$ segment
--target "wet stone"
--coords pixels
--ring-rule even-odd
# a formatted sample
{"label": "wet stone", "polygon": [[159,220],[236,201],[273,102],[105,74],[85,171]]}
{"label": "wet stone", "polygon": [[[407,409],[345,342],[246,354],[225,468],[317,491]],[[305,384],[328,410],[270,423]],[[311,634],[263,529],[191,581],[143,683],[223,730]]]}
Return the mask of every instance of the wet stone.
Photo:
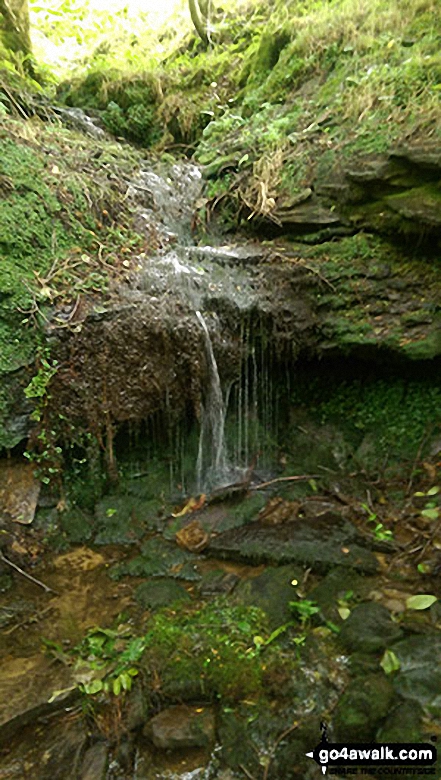
{"label": "wet stone", "polygon": [[230,593],[235,587],[240,580],[239,576],[232,572],[226,572],[221,569],[215,569],[204,574],[200,586],[200,592],[202,596],[225,594]]}
{"label": "wet stone", "polygon": [[192,577],[190,572],[194,572],[194,564],[198,560],[196,556],[179,547],[173,542],[167,541],[161,538],[154,538],[145,542],[141,548],[141,554],[127,562],[123,562],[112,568],[110,576],[116,580],[125,575],[149,577],[160,577],[164,576],[175,577],[180,577],[182,572],[185,579],[197,579],[197,575]]}
{"label": "wet stone", "polygon": [[160,578],[143,583],[135,590],[135,600],[145,609],[156,609],[167,606],[178,601],[190,600],[190,596],[186,590],[173,579],[165,578]]}
{"label": "wet stone", "polygon": [[424,635],[424,634],[410,637],[394,645],[393,650],[400,662],[400,669],[394,678],[394,688],[404,699],[417,703],[426,708],[434,715],[441,716],[441,635]]}
{"label": "wet stone", "polygon": [[0,514],[15,522],[26,525],[33,522],[41,486],[41,482],[35,477],[33,464],[17,460],[1,459],[0,464]]}
{"label": "wet stone", "polygon": [[400,702],[390,713],[377,735],[377,739],[380,743],[401,742],[422,742],[422,724],[423,710],[414,702],[409,701],[405,702]]}
{"label": "wet stone", "polygon": [[374,602],[368,602],[359,605],[352,610],[348,618],[343,624],[338,638],[346,648],[352,652],[375,653],[385,649],[402,637],[402,632],[398,625],[392,621],[389,611],[383,606]]}
{"label": "wet stone", "polygon": [[86,752],[83,759],[80,777],[83,780],[105,780],[107,770],[108,758],[108,746],[103,742],[98,742],[90,747]]}
{"label": "wet stone", "polygon": [[[6,743],[10,753],[2,748],[0,752],[0,777],[9,780],[59,780],[84,780],[79,774],[82,752],[86,747],[88,738],[85,723],[79,718],[70,717],[50,718],[43,721],[36,721],[27,728],[21,729],[16,738]],[[95,775],[93,780],[101,780],[99,775]]]}
{"label": "wet stone", "polygon": [[294,567],[290,565],[277,568],[269,567],[260,575],[247,580],[240,583],[234,594],[234,599],[243,604],[258,607],[267,613],[271,627],[278,627],[292,618],[292,612],[289,606],[289,602],[296,599],[295,588],[292,583],[294,581],[298,583],[302,581],[304,572],[300,567]]}
{"label": "wet stone", "polygon": [[310,567],[317,571],[325,571],[333,566],[340,565],[369,573],[375,573],[377,566],[376,560],[371,551],[362,546],[364,539],[350,522],[331,514],[308,520],[301,519],[278,526],[268,526],[260,522],[251,523],[244,527],[228,531],[212,539],[209,552],[220,556],[244,560],[254,563],[267,562],[277,564],[296,563]]}
{"label": "wet stone", "polygon": [[215,718],[213,710],[208,707],[192,707],[184,705],[178,705],[164,710],[149,721],[144,728],[143,732],[153,743],[158,749],[172,750],[196,747],[207,747],[215,743]]}
{"label": "wet stone", "polygon": [[160,500],[153,498],[144,498],[143,496],[125,494],[127,495],[106,496],[95,506],[95,526],[96,532],[95,544],[102,544],[122,543],[127,544],[137,542],[144,534],[147,529],[156,530],[161,527],[161,513],[164,506]]}
{"label": "wet stone", "polygon": [[129,732],[142,726],[146,720],[146,714],[147,706],[144,700],[142,688],[140,685],[136,685],[126,694],[126,698],[124,712],[124,718],[125,728]]}
{"label": "wet stone", "polygon": [[335,741],[342,742],[367,742],[373,740],[382,720],[389,714],[394,696],[394,691],[390,681],[383,673],[379,673],[353,679],[340,699],[334,711],[332,723]]}
{"label": "wet stone", "polygon": [[[2,660],[2,677],[0,685],[0,737],[5,740],[28,724],[34,722],[37,718],[51,714],[67,706],[79,695],[73,684],[71,672],[68,668],[62,665],[56,665],[47,657],[38,654],[30,657]],[[52,701],[55,690],[62,692]]]}
{"label": "wet stone", "polygon": [[255,716],[255,713],[249,713],[250,721],[228,708],[221,711],[220,715],[219,732],[219,736],[222,747],[221,752],[222,763],[226,764],[230,768],[239,772],[241,766],[245,766],[250,772],[250,776],[257,777],[260,768],[255,746],[252,739],[251,730],[249,724]]}
{"label": "wet stone", "polygon": [[344,568],[339,566],[329,572],[314,589],[308,592],[307,597],[317,603],[320,607],[320,611],[325,618],[339,625],[341,622],[341,618],[338,612],[339,602],[351,601],[353,599],[366,597],[372,588],[373,578],[369,578],[361,575],[353,570]]}
{"label": "wet stone", "polygon": [[[6,567],[2,567],[0,563],[0,593],[7,592],[12,587],[13,581],[12,576],[6,571]],[[2,606],[0,609],[0,621],[1,619],[1,614],[4,608]]]}

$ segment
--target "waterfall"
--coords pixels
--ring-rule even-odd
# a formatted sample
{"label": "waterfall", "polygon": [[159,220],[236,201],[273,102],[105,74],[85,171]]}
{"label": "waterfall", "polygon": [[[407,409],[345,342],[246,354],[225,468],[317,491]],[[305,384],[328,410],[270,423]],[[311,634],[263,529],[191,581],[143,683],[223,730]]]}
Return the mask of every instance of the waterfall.
{"label": "waterfall", "polygon": [[[254,275],[250,273],[261,254],[261,249],[250,243],[232,246],[218,243],[205,245],[195,245],[191,228],[193,216],[203,189],[201,173],[194,165],[184,164],[172,166],[165,177],[152,170],[143,170],[131,183],[128,194],[136,204],[137,219],[147,236],[156,235],[159,245],[157,253],[147,257],[140,255],[138,271],[127,296],[133,301],[150,301],[152,318],[182,316],[190,326],[197,323],[206,365],[206,381],[200,403],[201,412],[198,432],[186,427],[186,421],[177,422],[173,418],[173,389],[165,388],[162,432],[170,452],[169,471],[170,489],[208,491],[241,477],[260,453],[259,416],[262,407],[269,417],[270,372],[266,370],[263,379],[269,387],[262,386],[260,376],[261,340],[255,338],[250,312],[258,296]],[[232,344],[236,351],[237,371],[230,364],[223,378],[226,390],[224,397],[209,328],[205,319],[207,310],[216,310],[222,300],[234,309],[240,323],[240,331]],[[227,455],[225,425],[228,411],[227,425],[231,464]]]}
{"label": "waterfall", "polygon": [[208,373],[208,381],[206,394],[202,404],[202,413],[196,469],[198,491],[218,485],[227,480],[229,471],[226,451],[224,430],[225,426],[225,409],[219,374],[210,336],[205,320],[201,312],[197,309],[196,316],[201,325],[204,336]]}

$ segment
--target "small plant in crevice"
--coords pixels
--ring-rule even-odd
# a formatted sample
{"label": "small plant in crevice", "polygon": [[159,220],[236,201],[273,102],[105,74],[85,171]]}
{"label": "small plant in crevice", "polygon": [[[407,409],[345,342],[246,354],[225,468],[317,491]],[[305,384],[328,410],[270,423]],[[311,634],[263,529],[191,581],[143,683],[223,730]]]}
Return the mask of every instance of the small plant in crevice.
{"label": "small plant in crevice", "polygon": [[378,520],[377,514],[366,504],[361,504],[362,508],[367,512],[368,516],[367,522],[374,524],[374,527],[370,529],[373,535],[377,541],[392,541],[394,537],[393,536],[393,532],[389,529],[386,528],[382,522]]}
{"label": "small plant in crevice", "polygon": [[37,372],[24,390],[26,398],[34,400],[35,404],[31,419],[36,422],[38,427],[30,439],[31,447],[24,452],[24,456],[36,465],[36,475],[44,484],[48,484],[56,477],[61,475],[63,449],[59,445],[56,431],[48,424],[46,412],[48,402],[50,398],[49,388],[52,379],[58,371],[58,362],[50,357],[50,351],[45,347],[40,353],[38,360],[38,368]]}
{"label": "small plant in crevice", "polygon": [[429,520],[434,521],[438,520],[441,512],[439,504],[439,494],[441,490],[441,487],[436,485],[429,488],[426,492],[418,491],[414,493],[415,498],[426,499],[425,502],[424,507],[420,512],[421,516]]}
{"label": "small plant in crevice", "polygon": [[102,692],[107,693],[113,693],[116,697],[122,692],[131,690],[134,677],[138,676],[138,669],[135,665],[141,657],[146,646],[146,641],[144,637],[135,636],[127,625],[122,624],[113,629],[109,629],[97,627],[91,629],[80,643],[69,651],[57,643],[43,639],[44,644],[49,652],[73,668],[73,676],[80,691],[85,694],[92,695]]}
{"label": "small plant in crevice", "polygon": [[312,616],[320,612],[320,608],[318,604],[312,600],[306,599],[302,599],[299,601],[290,601],[289,605],[292,610],[299,620],[303,628],[309,622]]}
{"label": "small plant in crevice", "polygon": [[[136,677],[141,675],[160,696],[176,698],[184,688],[193,686],[200,696],[227,701],[239,701],[245,698],[259,699],[265,695],[264,672],[268,664],[279,665],[285,663],[280,658],[275,647],[277,639],[289,626],[283,626],[268,635],[265,614],[256,607],[232,606],[224,599],[220,598],[209,604],[193,605],[179,611],[170,607],[158,610],[147,622],[144,632],[138,635],[125,622],[110,629],[98,627],[91,629],[80,643],[68,651],[59,643],[44,641],[47,650],[58,659],[72,667],[74,679],[79,690],[87,697],[96,695],[119,696],[130,690]],[[264,663],[261,657],[263,649],[265,653]]]}
{"label": "small plant in crevice", "polygon": [[344,593],[342,597],[337,600],[337,610],[339,615],[342,620],[345,620],[349,617],[354,600],[354,592],[351,590],[349,590]]}

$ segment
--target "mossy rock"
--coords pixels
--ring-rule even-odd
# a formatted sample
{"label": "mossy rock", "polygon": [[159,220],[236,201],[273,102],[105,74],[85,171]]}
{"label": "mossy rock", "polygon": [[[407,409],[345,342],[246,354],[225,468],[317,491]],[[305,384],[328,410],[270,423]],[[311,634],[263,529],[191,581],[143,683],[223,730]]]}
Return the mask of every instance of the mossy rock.
{"label": "mossy rock", "polygon": [[275,32],[264,32],[260,38],[259,45],[252,64],[250,78],[254,80],[259,80],[275,67],[278,61],[282,50],[286,47],[290,40],[290,34],[287,30]]}
{"label": "mossy rock", "polygon": [[236,587],[233,598],[236,603],[257,606],[267,614],[271,627],[275,628],[292,619],[293,615],[288,602],[296,599],[295,590],[291,581],[301,582],[304,575],[303,569],[297,566],[283,566],[281,567],[268,567],[261,575],[243,581]]}
{"label": "mossy rock", "polygon": [[186,579],[198,579],[198,575],[194,571],[194,565],[197,557],[179,547],[173,542],[169,542],[161,538],[154,538],[147,541],[142,545],[141,554],[127,562],[121,563],[111,569],[110,575],[114,580],[126,576],[161,577],[165,576]]}
{"label": "mossy rock", "polygon": [[369,675],[365,677],[353,679],[349,684],[345,692],[338,702],[333,714],[332,724],[336,742],[368,742],[372,741],[382,721],[389,714],[394,696],[394,692],[391,682],[383,673]]}
{"label": "mossy rock", "polygon": [[424,741],[422,733],[423,723],[423,710],[414,702],[402,702],[400,701],[387,717],[376,736],[376,740],[380,743],[404,742],[411,743],[416,743]]}
{"label": "mossy rock", "polygon": [[85,79],[63,83],[59,89],[59,95],[69,106],[87,109],[97,109],[102,112],[101,117],[107,129],[115,135],[125,137],[146,147],[150,146],[160,138],[162,130],[157,117],[157,105],[162,93],[158,77],[151,73],[133,76],[126,76],[116,71],[95,71],[87,75]]}
{"label": "mossy rock", "polygon": [[155,580],[150,580],[138,586],[135,592],[135,600],[145,609],[156,609],[170,605],[182,601],[189,601],[191,598],[187,591],[173,579],[162,578]]}
{"label": "mossy rock", "polygon": [[131,497],[127,495],[108,495],[96,504],[95,511],[96,520],[95,525],[95,544],[124,543],[134,543],[142,537],[147,529],[157,529],[161,524],[160,516],[163,508],[162,502],[154,499],[145,501],[139,498]]}
{"label": "mossy rock", "polygon": [[59,514],[59,524],[60,528],[64,533],[69,541],[74,544],[83,543],[90,540],[93,534],[93,517],[76,506]]}
{"label": "mossy rock", "polygon": [[180,612],[163,610],[153,615],[149,624],[147,645],[142,664],[148,677],[154,668],[162,680],[162,694],[168,697],[186,700],[198,693],[201,698],[218,698],[226,703],[250,697],[258,699],[262,694],[263,689],[261,664],[258,658],[248,652],[248,648],[253,646],[253,637],[265,631],[265,617],[261,611],[253,607],[233,607],[222,597],[197,609],[194,604],[183,604]]}
{"label": "mossy rock", "polygon": [[398,625],[394,623],[388,610],[383,606],[374,602],[366,602],[355,607],[343,624],[340,633],[339,638],[343,645],[351,651],[359,651],[365,653],[376,653],[385,649],[402,637],[402,632]]}

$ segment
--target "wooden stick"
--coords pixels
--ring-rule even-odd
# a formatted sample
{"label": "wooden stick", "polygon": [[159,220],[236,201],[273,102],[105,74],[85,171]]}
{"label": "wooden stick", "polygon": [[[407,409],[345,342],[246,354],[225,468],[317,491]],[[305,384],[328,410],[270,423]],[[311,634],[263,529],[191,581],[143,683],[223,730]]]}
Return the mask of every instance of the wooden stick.
{"label": "wooden stick", "polygon": [[277,483],[287,482],[302,481],[314,479],[319,479],[321,475],[295,475],[297,476],[284,477],[276,478],[272,480],[262,483],[256,486],[250,486],[248,490],[260,490]]}
{"label": "wooden stick", "polygon": [[46,592],[50,592],[56,595],[60,595],[57,592],[39,580],[30,575],[23,570],[17,565],[8,559],[0,552],[0,560],[2,561],[14,569],[23,576],[44,589]]}

